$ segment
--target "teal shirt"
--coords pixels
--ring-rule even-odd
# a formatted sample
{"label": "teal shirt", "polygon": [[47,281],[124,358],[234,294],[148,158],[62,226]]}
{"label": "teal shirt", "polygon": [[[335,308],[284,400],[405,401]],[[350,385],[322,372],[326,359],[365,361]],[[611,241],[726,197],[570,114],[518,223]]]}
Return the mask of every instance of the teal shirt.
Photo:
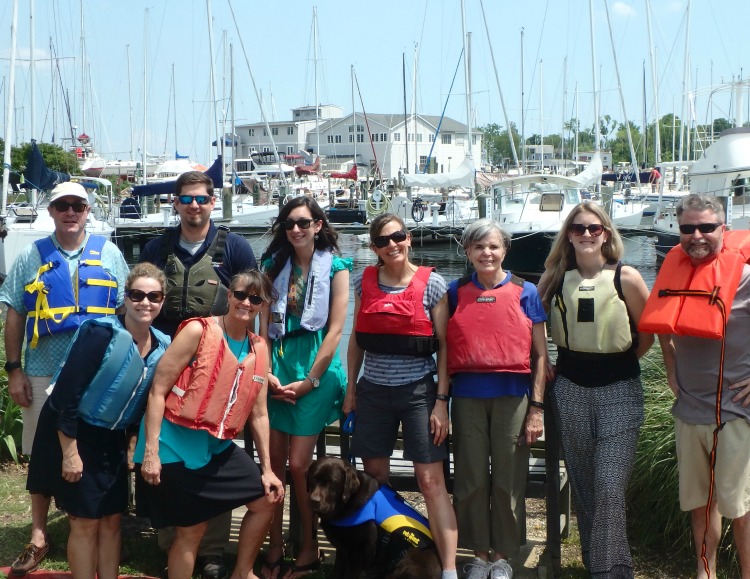
{"label": "teal shirt", "polygon": [[[41,258],[36,245],[32,243],[26,246],[13,265],[0,289],[0,301],[26,317],[27,311],[23,301],[25,286],[34,281],[41,266]],[[25,348],[24,371],[28,376],[52,376],[62,364],[67,349],[76,331],[70,331],[53,335],[40,337],[38,345],[35,349]],[[101,258],[104,269],[116,277],[118,286],[117,305],[122,305],[124,297],[124,286],[129,273],[129,268],[122,254],[116,245],[108,241],[104,245]],[[61,248],[54,235],[49,236],[67,262],[72,278],[75,272],[79,258],[90,234],[87,233],[84,241],[77,251],[67,252]]]}
{"label": "teal shirt", "polygon": [[[184,462],[186,468],[193,470],[201,468],[208,464],[212,457],[226,450],[233,442],[229,440],[218,439],[204,430],[197,430],[174,424],[163,417],[159,438],[159,457],[162,464]],[[248,340],[236,341],[225,335],[231,351],[241,363],[248,354],[250,346]],[[145,418],[141,424],[133,462],[142,464],[145,450]]]}

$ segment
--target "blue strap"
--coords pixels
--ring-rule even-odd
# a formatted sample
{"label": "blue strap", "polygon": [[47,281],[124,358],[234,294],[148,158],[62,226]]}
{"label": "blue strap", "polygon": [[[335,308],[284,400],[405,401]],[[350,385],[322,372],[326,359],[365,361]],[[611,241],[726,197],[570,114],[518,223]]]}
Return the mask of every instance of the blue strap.
{"label": "blue strap", "polygon": [[[348,412],[348,414],[342,426],[341,427],[342,433],[346,434],[351,436],[353,434],[354,426],[356,415],[355,411]],[[356,457],[350,452],[347,457],[347,461],[351,464],[356,467]]]}

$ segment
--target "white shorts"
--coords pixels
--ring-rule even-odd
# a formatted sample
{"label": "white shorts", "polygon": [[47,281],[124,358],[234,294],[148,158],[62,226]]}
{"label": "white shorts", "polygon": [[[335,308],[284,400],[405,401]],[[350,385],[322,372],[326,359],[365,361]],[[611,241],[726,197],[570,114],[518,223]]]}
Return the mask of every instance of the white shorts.
{"label": "white shorts", "polygon": [[[718,435],[716,458],[714,499],[717,503],[719,513],[723,516],[732,519],[738,518],[750,511],[750,426],[745,419],[735,419],[727,422]],[[710,454],[713,443],[714,424],[702,425],[688,424],[675,417],[676,443],[679,473],[679,494],[681,511],[690,511],[707,505],[710,481]]]}
{"label": "white shorts", "polygon": [[39,416],[42,409],[48,397],[47,389],[49,388],[51,382],[52,376],[28,376],[31,383],[32,393],[32,404],[28,407],[22,407],[23,430],[22,437],[22,453],[27,455],[31,454]]}

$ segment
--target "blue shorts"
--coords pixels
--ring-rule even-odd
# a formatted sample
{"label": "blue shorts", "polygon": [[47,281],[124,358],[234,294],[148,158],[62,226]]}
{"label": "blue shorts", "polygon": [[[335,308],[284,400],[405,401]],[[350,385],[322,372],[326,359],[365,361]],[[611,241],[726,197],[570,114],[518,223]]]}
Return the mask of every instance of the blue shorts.
{"label": "blue shorts", "polygon": [[351,446],[351,453],[363,459],[390,457],[395,446],[400,425],[403,432],[404,458],[413,462],[427,464],[441,461],[448,457],[447,447],[445,441],[440,445],[433,444],[434,435],[430,433],[430,417],[436,401],[437,386],[430,374],[417,381],[400,386],[389,386],[373,383],[363,377],[358,381],[356,392],[356,417]]}

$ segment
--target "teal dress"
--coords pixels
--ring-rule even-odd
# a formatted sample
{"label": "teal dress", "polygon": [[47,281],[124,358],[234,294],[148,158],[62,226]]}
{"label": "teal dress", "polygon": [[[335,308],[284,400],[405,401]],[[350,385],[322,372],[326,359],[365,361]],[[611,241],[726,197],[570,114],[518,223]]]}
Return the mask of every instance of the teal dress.
{"label": "teal dress", "polygon": [[[296,405],[273,399],[269,388],[268,409],[271,428],[288,434],[302,436],[317,435],[326,426],[341,418],[341,408],[346,391],[347,378],[337,348],[329,366],[320,378],[320,385],[297,400]],[[307,287],[307,280],[302,278],[301,269],[293,264],[287,305],[286,334],[283,338],[272,341],[272,372],[283,386],[306,378],[327,332],[327,326],[316,332],[303,332],[290,336],[290,332],[300,329],[302,306]],[[351,272],[353,268],[352,259],[334,255],[331,270],[331,278],[336,272],[347,269]],[[270,258],[263,263],[263,269],[267,271],[271,264]]]}

